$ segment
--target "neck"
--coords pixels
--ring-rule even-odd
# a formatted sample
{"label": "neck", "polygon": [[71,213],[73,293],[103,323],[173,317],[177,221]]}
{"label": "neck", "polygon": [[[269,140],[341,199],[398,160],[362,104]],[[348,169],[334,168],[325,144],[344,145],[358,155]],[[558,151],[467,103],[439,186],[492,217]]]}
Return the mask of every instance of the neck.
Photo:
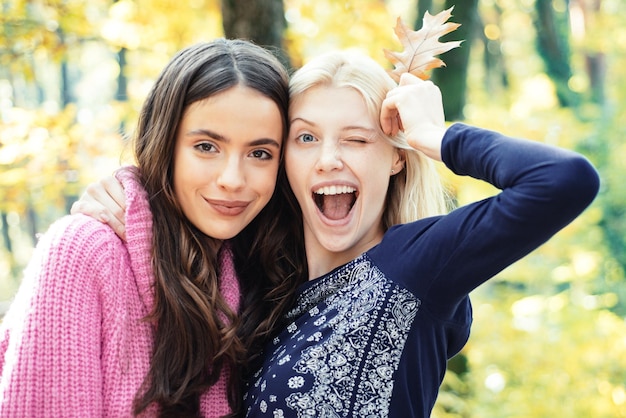
{"label": "neck", "polygon": [[325,255],[310,255],[312,252],[307,249],[307,255],[309,276],[309,280],[315,279],[350,261],[358,256],[358,254],[353,257],[343,257],[333,253],[329,253]]}
{"label": "neck", "polygon": [[376,234],[369,239],[345,249],[337,248],[326,248],[305,230],[305,247],[307,259],[308,271],[308,279],[313,280],[351,261],[381,242],[383,236],[383,232]]}

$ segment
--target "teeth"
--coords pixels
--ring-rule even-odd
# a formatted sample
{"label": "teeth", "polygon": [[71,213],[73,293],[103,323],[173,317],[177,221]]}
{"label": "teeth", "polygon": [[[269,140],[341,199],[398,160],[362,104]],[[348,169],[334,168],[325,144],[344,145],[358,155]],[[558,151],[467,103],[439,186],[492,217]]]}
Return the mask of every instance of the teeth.
{"label": "teeth", "polygon": [[339,185],[339,186],[332,185],[334,186],[328,186],[322,187],[314,191],[315,194],[322,195],[331,195],[351,193],[357,192],[355,188],[343,185],[343,186]]}

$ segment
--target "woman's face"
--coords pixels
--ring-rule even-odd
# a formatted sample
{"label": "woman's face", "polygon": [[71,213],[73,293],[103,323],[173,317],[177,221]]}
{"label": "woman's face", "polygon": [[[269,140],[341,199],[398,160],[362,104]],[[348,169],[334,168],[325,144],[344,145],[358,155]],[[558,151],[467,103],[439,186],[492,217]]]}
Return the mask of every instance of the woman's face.
{"label": "woman's face", "polygon": [[402,167],[400,155],[392,145],[379,135],[378,120],[372,120],[362,96],[353,88],[315,87],[298,96],[292,103],[290,110],[290,129],[285,150],[286,171],[290,185],[303,212],[306,249],[309,260],[316,260],[320,257],[329,256],[341,261],[346,262],[381,241],[384,232],[382,222],[385,200],[392,169],[397,173]]}
{"label": "woman's face", "polygon": [[282,143],[282,122],[280,110],[276,103],[249,87],[236,86],[209,98],[194,103],[185,110],[177,135],[174,156],[174,190],[185,215],[196,227],[208,236],[218,239],[229,239],[241,232],[259,213],[268,202],[274,191],[279,164],[280,150]]}

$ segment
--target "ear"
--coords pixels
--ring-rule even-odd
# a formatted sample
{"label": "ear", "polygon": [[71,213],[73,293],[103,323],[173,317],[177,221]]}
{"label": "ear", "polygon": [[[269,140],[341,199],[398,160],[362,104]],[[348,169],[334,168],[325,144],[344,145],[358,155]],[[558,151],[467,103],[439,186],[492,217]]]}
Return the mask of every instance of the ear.
{"label": "ear", "polygon": [[406,155],[404,150],[395,147],[393,159],[393,163],[391,169],[391,175],[394,175],[399,173],[404,168],[405,160],[405,155]]}

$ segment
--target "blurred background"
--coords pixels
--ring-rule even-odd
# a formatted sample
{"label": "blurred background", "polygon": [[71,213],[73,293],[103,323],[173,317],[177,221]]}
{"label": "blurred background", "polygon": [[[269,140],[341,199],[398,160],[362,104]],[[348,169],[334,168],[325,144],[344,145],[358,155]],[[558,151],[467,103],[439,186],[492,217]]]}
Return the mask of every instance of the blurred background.
{"label": "blurred background", "polygon": [[[87,184],[130,162],[127,146],[141,103],[157,74],[176,51],[192,43],[222,36],[247,38],[273,49],[289,69],[296,69],[311,56],[336,48],[362,48],[387,68],[382,49],[402,50],[393,32],[397,17],[419,30],[425,10],[433,14],[454,6],[452,21],[462,23],[461,28],[441,40],[466,39],[462,46],[441,56],[448,66],[432,72],[432,79],[441,87],[448,121],[462,121],[508,134],[562,146],[584,153],[602,173],[602,191],[592,206],[579,218],[542,247],[473,293],[475,322],[469,344],[452,360],[432,417],[626,417],[626,152],[626,81],[620,69],[626,67],[626,3],[622,0],[346,0],[189,0],[1,0],[0,35],[0,309],[5,310],[16,290],[37,238],[56,219],[66,214]],[[443,172],[459,205],[495,193],[491,187],[468,178],[455,178]]]}

